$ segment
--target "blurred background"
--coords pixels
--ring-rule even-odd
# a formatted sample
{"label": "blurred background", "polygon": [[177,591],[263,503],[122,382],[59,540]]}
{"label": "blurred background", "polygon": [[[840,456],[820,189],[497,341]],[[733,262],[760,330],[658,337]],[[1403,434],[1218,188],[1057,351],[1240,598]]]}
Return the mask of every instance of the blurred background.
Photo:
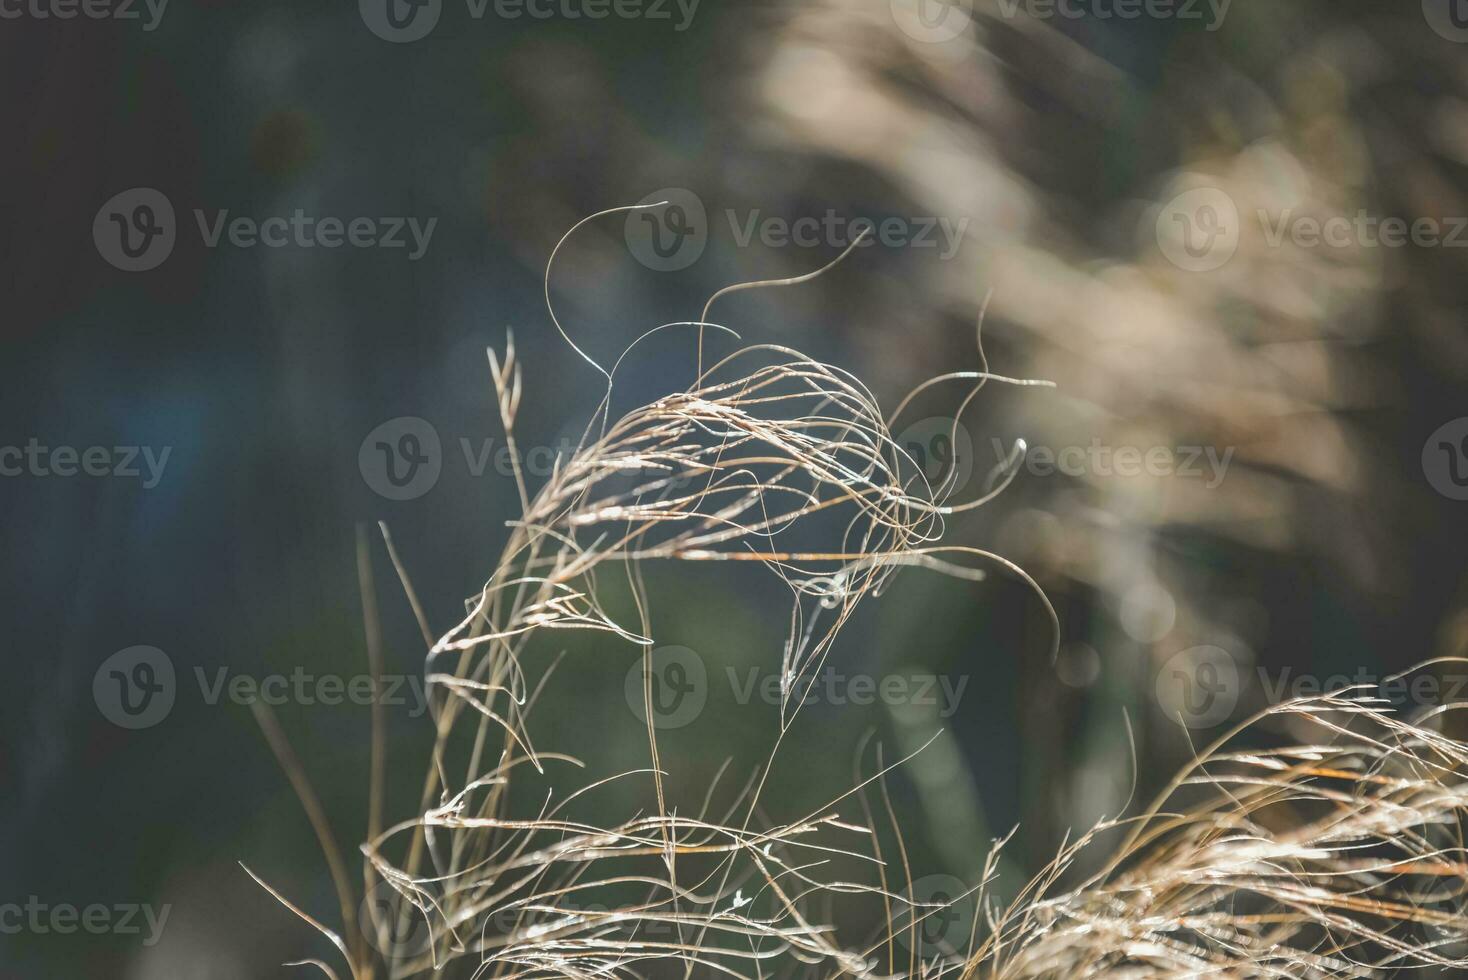
{"label": "blurred background", "polygon": [[[209,980],[297,975],[279,964],[330,950],[241,870],[242,860],[305,909],[336,925],[326,862],[246,703],[265,689],[351,860],[365,831],[369,708],[343,693],[366,671],[357,535],[368,541],[387,669],[401,684],[388,710],[389,819],[412,815],[432,736],[419,699],[425,645],[374,524],[386,522],[434,633],[458,623],[520,513],[484,352],[513,333],[526,376],[518,435],[532,489],[582,432],[603,385],[549,321],[541,281],[552,247],[582,217],[619,204],[670,204],[593,220],[562,248],[549,290],[568,334],[604,365],[653,325],[694,318],[716,288],[819,269],[867,227],[870,243],[815,282],[721,299],[712,316],[750,342],[787,345],[856,373],[887,409],[931,375],[981,367],[975,328],[987,297],[982,349],[995,373],[1054,381],[1055,389],[989,386],[954,424],[961,385],[926,391],[893,429],[959,501],[981,495],[1009,456],[1015,479],[997,501],[950,521],[948,541],[997,551],[1033,575],[1060,614],[1060,646],[1035,592],[1001,568],[980,584],[908,569],[845,630],[771,774],[770,819],[793,819],[819,808],[877,765],[937,739],[889,785],[915,874],[976,879],[992,838],[1021,827],[1005,854],[1003,893],[1043,867],[1066,835],[1157,790],[1194,750],[1281,695],[1382,678],[1428,658],[1468,654],[1463,547],[1468,526],[1468,334],[1461,319],[1468,262],[1468,4],[1458,1],[811,0],[761,3],[566,0],[92,3],[0,2],[4,385],[0,385],[0,528],[7,697],[0,734],[0,979],[75,976]],[[773,749],[780,710],[760,695],[788,631],[788,592],[766,571],[648,566],[658,641],[688,649],[703,672],[701,703],[662,734],[676,799],[695,809],[727,758],[735,788]],[[539,747],[582,755],[590,778],[647,764],[647,734],[624,690],[637,650],[598,634],[557,637],[566,653],[532,722]],[[630,355],[617,380],[620,411],[690,384],[693,335],[669,330]],[[651,806],[649,785],[628,783],[598,798],[608,816]],[[1439,669],[1435,700],[1468,695],[1452,665]],[[92,929],[50,914],[97,906]],[[1433,699],[1401,691],[1407,712]]]}

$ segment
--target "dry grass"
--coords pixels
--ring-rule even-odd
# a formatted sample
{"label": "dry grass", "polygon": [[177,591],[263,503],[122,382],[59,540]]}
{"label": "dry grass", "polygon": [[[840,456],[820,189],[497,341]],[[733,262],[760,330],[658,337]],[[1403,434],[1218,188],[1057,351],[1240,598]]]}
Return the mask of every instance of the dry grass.
{"label": "dry grass", "polygon": [[[615,365],[609,372],[566,339],[607,381],[607,394],[579,446],[534,493],[517,471],[522,512],[485,586],[466,603],[466,618],[439,637],[423,626],[438,740],[415,817],[383,826],[381,734],[374,734],[371,800],[362,890],[355,889],[300,768],[268,714],[261,721],[305,802],[330,861],[346,925],[339,934],[276,895],[337,945],[352,977],[904,976],[1001,977],[1148,976],[1336,976],[1422,965],[1461,965],[1463,921],[1453,910],[1465,876],[1461,839],[1465,745],[1394,719],[1360,691],[1277,707],[1320,728],[1320,743],[1249,754],[1213,747],[1145,815],[1105,822],[1072,845],[1005,910],[988,901],[992,872],[967,897],[986,911],[959,955],[924,950],[918,926],[938,907],[911,907],[901,896],[911,884],[899,827],[878,828],[865,790],[883,790],[884,767],[818,813],[772,825],[759,807],[766,765],[721,813],[680,814],[668,807],[656,728],[649,725],[646,767],[590,781],[572,793],[548,792],[533,817],[512,816],[509,786],[529,778],[556,786],[577,760],[532,746],[525,721],[540,689],[525,661],[530,640],[556,629],[603,631],[613,643],[653,647],[642,565],[648,561],[755,561],[767,566],[791,591],[790,631],[781,657],[782,735],[801,706],[789,693],[824,661],[856,604],[907,565],[975,579],[993,566],[1030,580],[997,554],[943,541],[945,517],[988,500],[952,501],[949,486],[931,486],[891,432],[911,396],[886,415],[858,378],[781,346],[746,347],[703,367],[708,309],[698,321],[664,326],[699,331],[699,372],[690,388],[610,418]],[[657,808],[592,825],[566,816],[571,803],[615,780],[646,780]],[[889,928],[864,942],[845,941],[815,907],[833,895],[867,899]],[[522,373],[512,342],[489,358],[503,425],[513,449]],[[1081,849],[1124,834],[1107,871],[1064,891],[1058,886]],[[968,386],[952,414],[958,419],[986,381],[1035,384],[990,374],[979,349],[979,369],[931,380]],[[624,577],[638,617],[619,623],[602,604],[599,577]],[[858,862],[870,871],[862,881],[831,878],[831,868]],[[378,666],[375,611],[368,609],[369,653]],[[1015,469],[995,473],[998,494]],[[336,979],[331,964],[306,961]]]}

